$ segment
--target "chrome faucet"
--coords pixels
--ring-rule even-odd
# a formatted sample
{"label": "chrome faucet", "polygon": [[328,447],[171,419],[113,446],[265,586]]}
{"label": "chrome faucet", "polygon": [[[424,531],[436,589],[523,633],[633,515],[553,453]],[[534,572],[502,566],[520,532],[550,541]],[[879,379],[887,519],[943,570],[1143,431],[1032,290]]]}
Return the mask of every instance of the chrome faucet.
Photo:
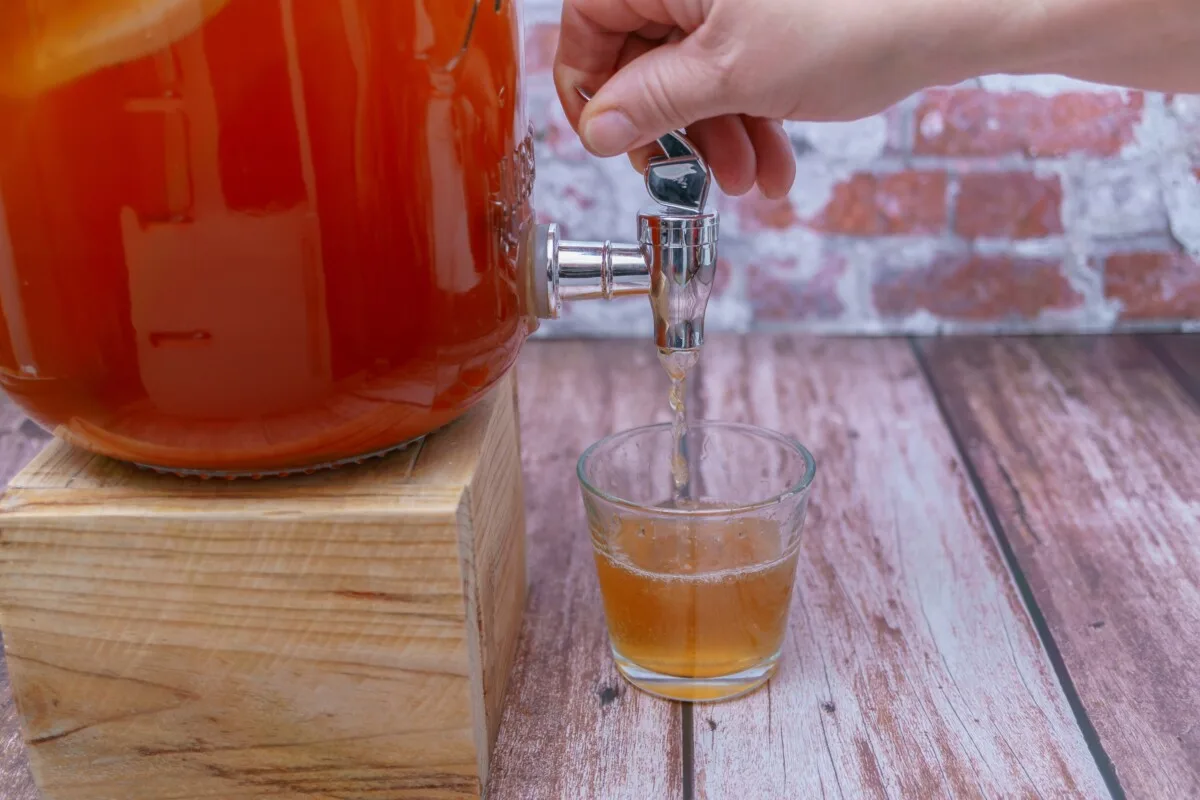
{"label": "chrome faucet", "polygon": [[[706,209],[712,177],[708,164],[682,131],[672,131],[657,141],[664,155],[651,158],[645,171],[646,189],[656,205],[638,213],[637,244],[561,240],[555,224],[538,225],[534,231],[532,259],[532,298],[538,318],[558,318],[564,301],[649,294],[654,323],[655,339],[660,350],[672,351],[698,349],[704,341],[704,318],[716,271],[720,216]],[[591,97],[580,89],[585,101]]]}

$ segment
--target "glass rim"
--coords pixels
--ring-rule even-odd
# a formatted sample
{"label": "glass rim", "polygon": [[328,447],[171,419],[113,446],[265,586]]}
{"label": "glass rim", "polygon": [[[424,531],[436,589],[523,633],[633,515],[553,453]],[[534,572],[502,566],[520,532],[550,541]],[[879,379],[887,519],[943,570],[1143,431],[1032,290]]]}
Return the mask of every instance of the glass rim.
{"label": "glass rim", "polygon": [[787,488],[763,500],[745,503],[723,505],[717,508],[681,509],[655,507],[616,496],[593,485],[585,474],[585,464],[597,449],[618,439],[663,430],[669,432],[674,428],[671,422],[653,423],[608,434],[586,448],[577,461],[576,474],[581,487],[587,492],[611,504],[637,511],[644,511],[663,516],[685,516],[690,517],[725,516],[755,511],[781,503],[810,489],[816,475],[816,461],[811,452],[796,439],[774,430],[747,423],[702,420],[688,423],[689,429],[704,428],[716,428],[736,431],[772,440],[801,457],[805,464],[803,476]]}

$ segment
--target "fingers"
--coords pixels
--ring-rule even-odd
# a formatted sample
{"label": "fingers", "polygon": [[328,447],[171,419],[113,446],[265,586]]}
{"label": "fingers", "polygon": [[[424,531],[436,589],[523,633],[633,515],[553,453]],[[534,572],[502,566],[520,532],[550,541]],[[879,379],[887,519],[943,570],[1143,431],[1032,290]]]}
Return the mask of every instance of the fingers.
{"label": "fingers", "polygon": [[[644,171],[649,158],[662,154],[654,140],[670,130],[684,128],[710,164],[715,178],[727,194],[747,193],[757,182],[771,197],[785,194],[794,180],[795,166],[791,145],[778,123],[729,113],[712,68],[713,59],[705,57],[695,37],[685,37],[684,31],[696,31],[702,24],[702,12],[693,20],[657,19],[651,15],[667,13],[661,4],[605,0],[567,0],[555,68],[555,84],[569,119],[590,151],[603,157],[627,152],[635,168]],[[588,104],[577,94],[577,86],[594,91],[595,98]]]}
{"label": "fingers", "polygon": [[554,76],[557,91],[572,125],[576,125],[584,104],[575,91],[580,86],[593,90],[601,85],[631,57],[628,52],[629,40],[636,36],[645,41],[656,42],[666,37],[674,27],[663,20],[650,19],[635,11],[629,3],[594,2],[590,0],[568,0],[564,6]]}
{"label": "fingers", "polygon": [[743,121],[756,158],[756,181],[763,194],[772,199],[781,198],[789,192],[795,180],[796,172],[795,152],[789,137],[780,122],[757,117],[743,116]]}
{"label": "fingers", "polygon": [[[572,126],[578,131],[579,118],[584,106],[584,100],[576,93],[579,87],[592,88],[601,83],[615,70],[622,50],[628,38],[628,32],[607,31],[580,17],[574,6],[569,5],[564,8],[563,23],[554,69],[554,82],[559,99]],[[574,24],[567,24],[574,17]]]}
{"label": "fingers", "polygon": [[670,130],[686,127],[696,121],[719,116],[729,110],[725,107],[729,100],[718,91],[711,60],[704,57],[693,36],[677,42],[669,41],[643,54],[623,67],[601,87],[580,118],[579,130],[585,144],[591,152],[601,156],[618,155],[653,141]]}
{"label": "fingers", "polygon": [[564,4],[556,64],[568,70],[587,75],[601,75],[615,71],[626,37],[654,22],[635,12],[625,3],[607,3],[599,10],[606,12],[599,15],[577,0],[569,0]]}
{"label": "fingers", "polygon": [[[725,193],[731,195],[745,194],[754,186],[757,173],[757,158],[752,140],[741,117],[734,115],[725,115],[720,117],[699,122],[687,129],[688,138],[692,141],[708,163],[715,178]],[[628,157],[635,170],[643,173],[646,169],[650,158],[663,156],[663,151],[656,143],[633,150]]]}
{"label": "fingers", "polygon": [[[717,88],[711,58],[706,58],[697,37],[687,36],[701,28],[705,11],[694,9],[682,18],[671,17],[666,4],[633,0],[566,0],[555,67],[555,86],[569,119],[590,151],[599,156],[615,156],[648,144],[670,130],[684,127],[696,121],[722,116],[713,103],[724,102]],[[723,123],[739,140],[746,137],[740,122],[728,121]],[[585,106],[576,89],[582,87],[596,91],[596,98]],[[727,170],[732,180],[739,177],[736,171]]]}
{"label": "fingers", "polygon": [[737,115],[725,115],[704,120],[689,127],[687,131],[689,137],[705,157],[717,181],[726,193],[732,195],[744,194],[754,187],[757,173],[757,159],[754,146],[742,118]]}
{"label": "fingers", "polygon": [[[693,125],[688,130],[689,137],[695,143],[711,166],[716,179],[725,193],[734,196],[744,194],[757,185],[764,195],[773,199],[785,196],[790,190],[796,177],[796,162],[792,144],[780,122],[751,116],[725,116]],[[637,149],[628,155],[636,171],[645,172],[649,158],[663,155],[656,143]]]}

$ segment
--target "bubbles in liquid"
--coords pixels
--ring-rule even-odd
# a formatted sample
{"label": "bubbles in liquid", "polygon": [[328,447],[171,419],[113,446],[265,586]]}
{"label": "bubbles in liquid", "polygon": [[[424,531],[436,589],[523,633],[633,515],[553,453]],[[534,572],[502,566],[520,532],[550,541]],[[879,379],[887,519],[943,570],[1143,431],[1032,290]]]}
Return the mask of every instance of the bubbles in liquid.
{"label": "bubbles in liquid", "polygon": [[659,349],[659,358],[671,381],[669,396],[669,404],[674,414],[673,425],[673,447],[671,465],[674,487],[674,497],[677,503],[689,497],[690,481],[686,436],[687,428],[686,403],[686,382],[688,373],[697,363],[699,356],[699,350],[675,350]]}

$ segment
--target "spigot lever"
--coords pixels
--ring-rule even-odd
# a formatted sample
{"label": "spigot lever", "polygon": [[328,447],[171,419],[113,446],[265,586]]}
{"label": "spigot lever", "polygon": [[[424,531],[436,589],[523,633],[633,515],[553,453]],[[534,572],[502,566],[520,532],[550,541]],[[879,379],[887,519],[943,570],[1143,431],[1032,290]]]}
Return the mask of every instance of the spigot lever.
{"label": "spigot lever", "polygon": [[[698,150],[682,130],[670,131],[657,139],[657,143],[664,155],[650,158],[645,173],[645,180],[648,193],[658,203],[664,207],[692,213],[701,213],[705,208],[711,183],[711,170]],[[590,102],[593,95],[581,87],[577,87],[576,91],[584,100]]]}
{"label": "spigot lever", "polygon": [[[664,154],[650,158],[645,171],[646,189],[657,205],[639,214],[637,245],[560,241],[555,225],[536,227],[531,252],[534,281],[531,298],[539,317],[558,317],[563,300],[649,293],[657,347],[668,351],[693,350],[703,345],[704,319],[716,271],[719,222],[717,213],[705,210],[713,175],[709,166],[683,130],[670,131],[656,141]],[[581,87],[576,90],[586,102],[592,96]]]}
{"label": "spigot lever", "polygon": [[665,155],[651,158],[644,173],[647,190],[651,197],[663,207],[696,214],[702,213],[706,207],[711,181],[711,170],[699,152],[682,131],[673,131],[657,140]]}

